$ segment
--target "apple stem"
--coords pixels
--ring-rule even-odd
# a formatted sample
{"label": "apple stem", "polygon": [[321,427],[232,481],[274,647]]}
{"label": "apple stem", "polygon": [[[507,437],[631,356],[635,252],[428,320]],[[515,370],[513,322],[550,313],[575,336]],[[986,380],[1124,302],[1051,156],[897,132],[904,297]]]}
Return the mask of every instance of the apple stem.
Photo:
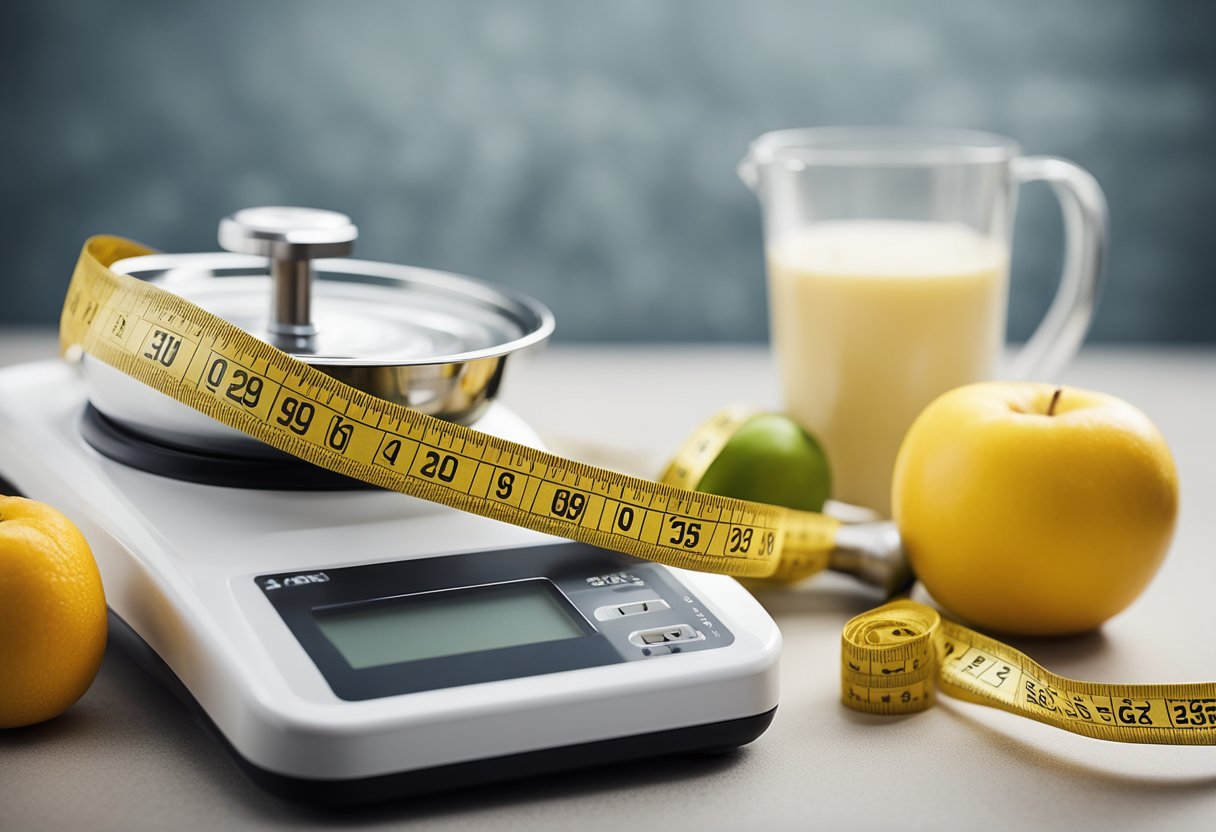
{"label": "apple stem", "polygon": [[1049,404],[1046,415],[1053,416],[1058,403],[1061,397],[1063,390],[1062,388],[1057,388],[1054,392]]}

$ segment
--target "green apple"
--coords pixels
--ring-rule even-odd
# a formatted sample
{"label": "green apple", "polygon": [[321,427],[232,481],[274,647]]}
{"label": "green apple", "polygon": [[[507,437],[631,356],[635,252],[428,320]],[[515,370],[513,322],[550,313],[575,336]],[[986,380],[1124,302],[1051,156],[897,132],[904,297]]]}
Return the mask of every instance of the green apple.
{"label": "green apple", "polygon": [[826,500],[830,496],[831,480],[829,464],[824,451],[816,439],[787,417],[773,413],[763,413],[750,418],[734,432],[695,486],[698,491],[808,511],[821,511]]}

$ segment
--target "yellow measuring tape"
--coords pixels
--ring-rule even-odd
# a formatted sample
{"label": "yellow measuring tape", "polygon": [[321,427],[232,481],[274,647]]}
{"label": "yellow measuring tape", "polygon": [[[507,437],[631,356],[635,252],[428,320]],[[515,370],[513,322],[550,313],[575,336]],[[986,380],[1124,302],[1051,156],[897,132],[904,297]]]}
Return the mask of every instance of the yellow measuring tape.
{"label": "yellow measuring tape", "polygon": [[[823,569],[841,522],[827,516],[705,494],[678,486],[693,484],[746,414],[737,411],[703,427],[687,454],[681,454],[660,483],[593,467],[427,416],[344,385],[185,300],[144,281],[114,272],[108,266],[120,259],[154,253],[148,248],[121,238],[101,236],[87,241],[72,277],[60,322],[60,349],[67,356],[82,350],[169,396],[259,440],[320,467],[396,491],[549,534],[574,539],[668,565],[741,577],[795,579]],[[1216,685],[1160,686],[1086,685],[1051,676],[1018,652],[948,622],[940,622],[929,608],[908,604],[894,608],[910,617],[895,623],[890,606],[853,620],[845,630],[845,703],[863,710],[898,713],[921,709],[931,702],[934,677],[949,691],[1091,736],[1126,741],[1216,744]],[[976,658],[1005,664],[1037,698],[1028,706],[1003,682],[989,695],[980,666],[959,669],[960,660],[974,653]],[[1083,708],[1099,721],[1077,722],[1057,708]],[[314,416],[304,424],[291,417],[307,405]],[[1067,705],[1047,705],[1063,696],[1089,698]],[[1101,721],[1109,710],[1117,725]],[[1134,713],[1135,725],[1121,721]]]}
{"label": "yellow measuring tape", "polygon": [[[797,545],[830,551],[839,522],[825,516],[699,493],[582,464],[425,415],[344,385],[187,301],[146,282],[113,272],[108,266],[119,259],[151,253],[149,248],[118,238],[97,236],[86,243],[69,288],[60,324],[61,352],[77,347],[159,391],[257,439],[318,466],[392,490],[550,534],[570,538],[672,566],[754,578],[770,576]],[[304,425],[292,417],[306,407],[314,416]]]}
{"label": "yellow measuring tape", "polygon": [[935,686],[960,699],[995,707],[1085,736],[1123,742],[1216,746],[1216,683],[1159,685],[1090,683],[1069,679],[1049,672],[1016,649],[941,617],[930,607],[904,599],[854,617],[845,627],[842,637],[842,701],[854,709],[878,714],[899,714],[923,710],[932,704]]}

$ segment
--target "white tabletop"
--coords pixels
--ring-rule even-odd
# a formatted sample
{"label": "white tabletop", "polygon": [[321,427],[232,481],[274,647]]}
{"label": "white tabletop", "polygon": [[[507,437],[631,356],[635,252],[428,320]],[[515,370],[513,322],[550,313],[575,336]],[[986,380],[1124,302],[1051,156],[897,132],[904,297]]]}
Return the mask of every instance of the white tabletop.
{"label": "white tabletop", "polygon": [[[1078,737],[999,712],[941,697],[932,711],[904,718],[857,715],[838,704],[839,629],[848,618],[880,600],[844,578],[824,574],[792,590],[769,591],[760,596],[785,634],[781,705],[770,731],[742,751],[720,758],[680,757],[633,763],[445,794],[357,811],[316,812],[279,801],[245,780],[225,752],[173,697],[117,650],[109,651],[94,687],[64,716],[44,725],[0,733],[0,827],[7,829],[230,829],[261,828],[560,829],[951,829],[1210,829],[1216,816],[1216,749],[1119,745]],[[1216,645],[1209,616],[1216,575],[1216,348],[1087,348],[1063,380],[1128,398],[1156,421],[1174,451],[1182,484],[1182,510],[1172,552],[1145,595],[1096,634],[1066,640],[1017,643],[1054,672],[1095,681],[1176,682],[1216,680]],[[730,401],[777,405],[775,377],[766,350],[758,346],[554,346],[509,368],[505,398],[556,450],[652,475],[699,421]],[[52,354],[54,337],[45,332],[0,331],[0,365]]]}

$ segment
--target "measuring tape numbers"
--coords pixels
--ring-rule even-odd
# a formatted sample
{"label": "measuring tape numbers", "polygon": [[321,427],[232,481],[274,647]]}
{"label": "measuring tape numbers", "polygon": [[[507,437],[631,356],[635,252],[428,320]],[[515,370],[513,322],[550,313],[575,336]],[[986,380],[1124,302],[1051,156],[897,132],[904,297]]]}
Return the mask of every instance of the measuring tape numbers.
{"label": "measuring tape numbers", "polygon": [[[226,425],[317,466],[399,492],[505,522],[673,566],[740,577],[797,580],[826,568],[841,521],[823,515],[707,494],[691,490],[733,432],[756,412],[729,409],[703,425],[670,465],[659,483],[583,464],[438,419],[345,385],[172,293],[108,267],[120,259],[154,253],[149,248],[121,238],[102,236],[87,240],[72,277],[60,322],[60,350],[71,359],[84,352]],[[1216,745],[1216,685],[1105,685],[1076,682],[1051,674],[1014,649],[939,617],[931,608],[905,601],[874,610],[850,621],[843,635],[843,702],[861,711],[905,714],[931,705],[935,685],[960,698],[991,705],[1081,734],[1116,741]]]}
{"label": "measuring tape numbers", "polygon": [[[762,412],[751,407],[735,405],[721,410],[699,427],[684,443],[658,480],[663,483],[689,491],[694,490],[710,466],[737,430]],[[777,568],[765,579],[786,583],[800,581],[827,568],[840,521],[827,515],[791,510],[785,515],[785,544]]]}

